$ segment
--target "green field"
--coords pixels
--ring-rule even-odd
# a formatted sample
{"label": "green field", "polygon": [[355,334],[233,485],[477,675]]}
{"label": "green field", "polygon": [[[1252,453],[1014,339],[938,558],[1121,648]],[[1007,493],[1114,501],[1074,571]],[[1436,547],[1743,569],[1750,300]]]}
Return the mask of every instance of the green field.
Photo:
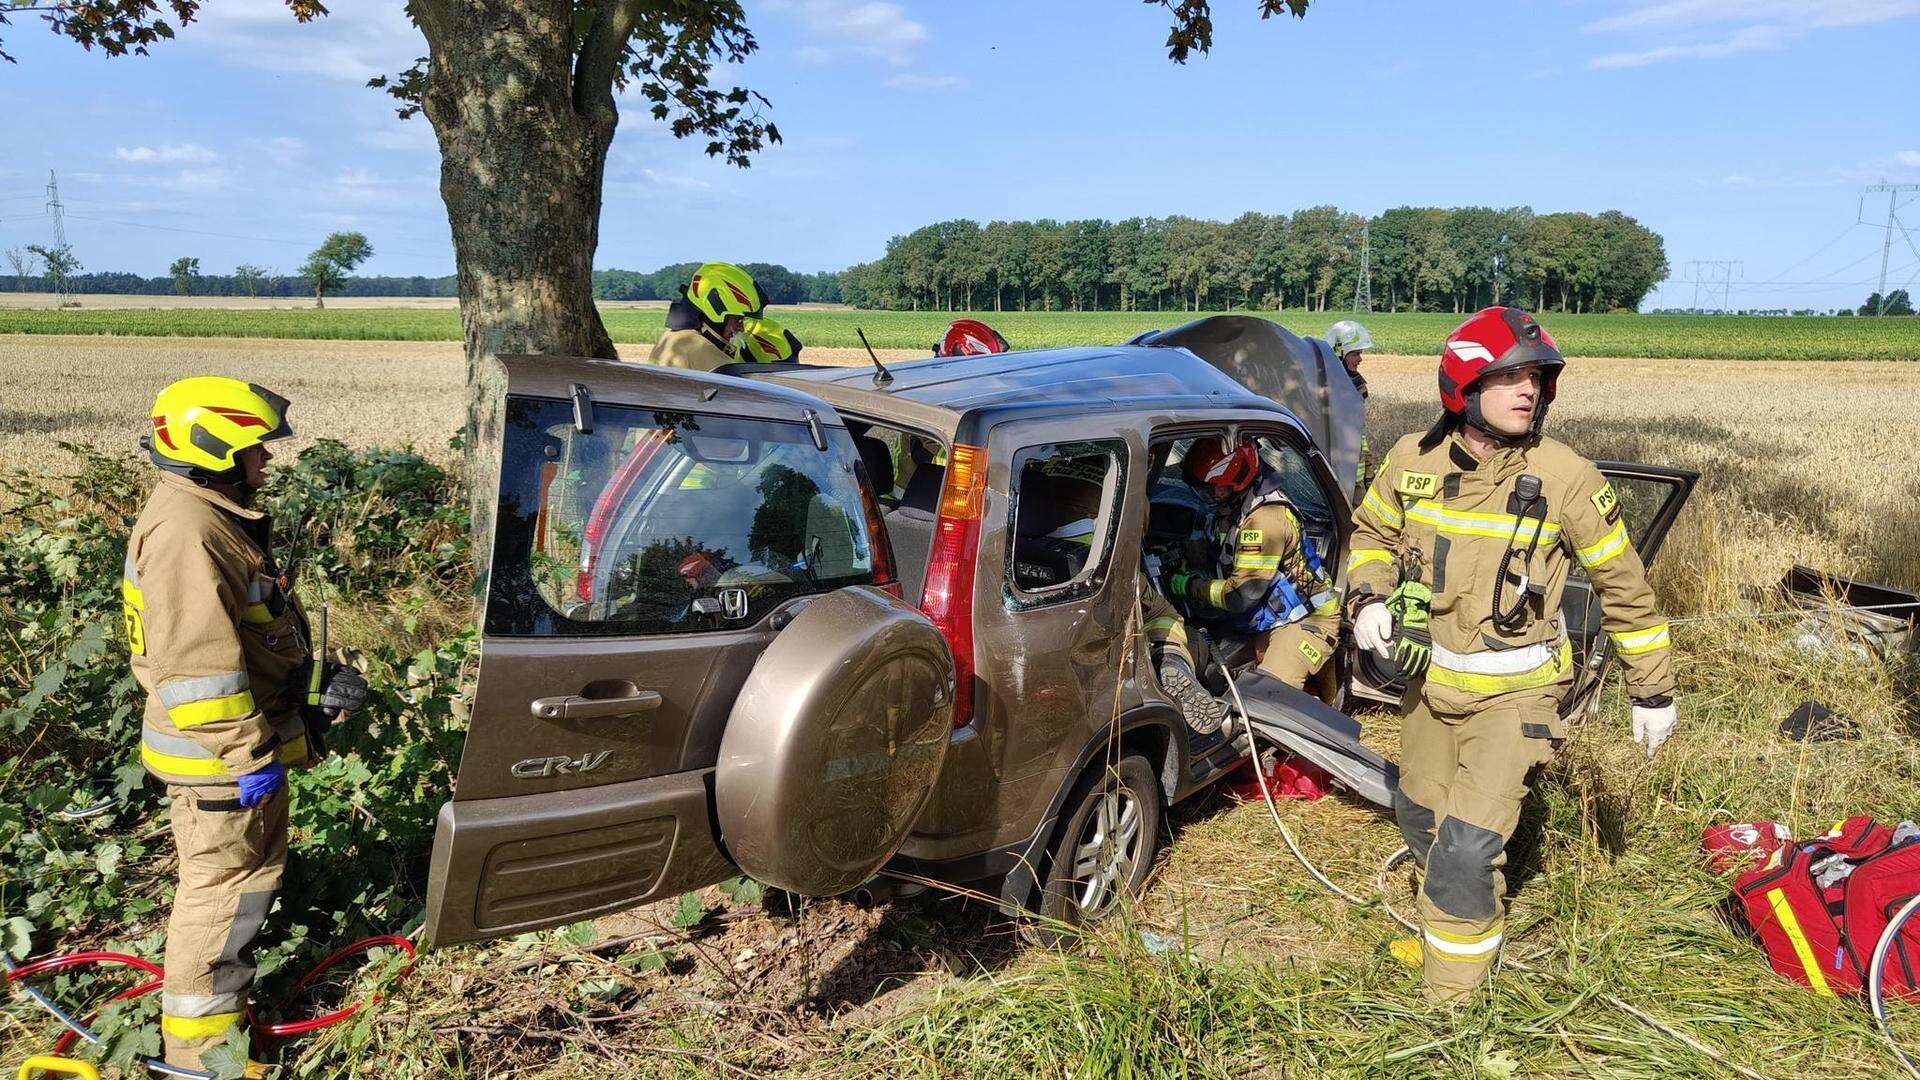
{"label": "green field", "polygon": [[[1831,360],[1920,360],[1920,318],[1873,319],[1793,317],[1585,315],[1548,314],[1545,323],[1570,355],[1640,358]],[[209,308],[68,310],[22,309],[0,311],[0,334],[57,334],[391,340],[460,340],[458,312],[437,309],[239,310]],[[823,347],[856,347],[855,327],[862,327],[876,348],[927,348],[956,313],[776,309],[775,313],[808,344]],[[1141,331],[1174,325],[1194,316],[1179,312],[1101,312],[1096,313],[980,312],[1018,347],[1118,343]],[[1365,319],[1381,352],[1418,355],[1437,353],[1442,337],[1461,317],[1445,313],[1375,314]],[[650,342],[661,331],[663,309],[613,309],[602,313],[616,342]],[[1320,336],[1343,312],[1278,314],[1278,321],[1298,334]]]}

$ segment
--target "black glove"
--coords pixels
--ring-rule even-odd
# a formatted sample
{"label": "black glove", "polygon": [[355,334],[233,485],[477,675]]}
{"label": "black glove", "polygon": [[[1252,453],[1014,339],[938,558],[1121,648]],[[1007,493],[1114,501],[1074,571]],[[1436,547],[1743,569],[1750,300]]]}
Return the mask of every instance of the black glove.
{"label": "black glove", "polygon": [[364,704],[369,692],[365,679],[356,669],[342,664],[310,660],[300,674],[302,701],[301,713],[310,730],[323,736],[337,717],[360,708]]}

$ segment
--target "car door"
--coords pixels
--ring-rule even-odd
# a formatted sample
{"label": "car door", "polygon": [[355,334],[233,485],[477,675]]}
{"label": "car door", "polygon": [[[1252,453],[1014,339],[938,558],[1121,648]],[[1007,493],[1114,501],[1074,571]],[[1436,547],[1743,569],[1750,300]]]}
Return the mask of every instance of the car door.
{"label": "car door", "polygon": [[[950,696],[951,663],[933,626],[897,599],[884,530],[850,434],[825,402],[784,387],[645,365],[555,357],[505,357],[493,409],[496,495],[487,532],[480,665],[456,788],[439,814],[429,876],[427,937],[445,943],[518,933],[644,902],[759,869],[774,883],[812,892],[893,854],[892,821],[921,805],[932,779],[918,733]],[[831,873],[753,855],[797,823],[830,850]],[[739,835],[728,837],[715,809],[743,787],[769,795],[754,812],[732,816]],[[818,796],[845,775],[877,780],[885,806],[844,793],[832,806]],[[882,826],[847,826],[847,807]]]}
{"label": "car door", "polygon": [[[1629,535],[1644,564],[1651,568],[1666,537],[1699,479],[1698,471],[1626,462],[1600,461],[1594,464],[1611,481],[1623,508]],[[1601,630],[1601,603],[1577,561],[1570,569],[1562,600],[1563,621],[1576,659],[1576,681],[1562,708],[1563,715],[1575,716],[1592,707],[1613,658],[1611,642]],[[1397,704],[1404,685],[1391,663],[1368,651],[1358,649],[1348,642],[1349,698]]]}

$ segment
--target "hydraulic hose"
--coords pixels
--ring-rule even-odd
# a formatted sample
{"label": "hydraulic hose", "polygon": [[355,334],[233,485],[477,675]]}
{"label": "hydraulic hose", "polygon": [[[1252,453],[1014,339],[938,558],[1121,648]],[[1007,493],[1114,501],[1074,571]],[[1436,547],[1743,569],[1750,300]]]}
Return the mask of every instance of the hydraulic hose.
{"label": "hydraulic hose", "polygon": [[[100,1036],[25,981],[35,975],[68,968],[92,965],[126,966],[150,975],[152,979],[122,991],[103,1002],[101,1006],[142,996],[162,988],[162,968],[152,962],[124,953],[93,950],[45,957],[21,965],[0,953],[0,963],[4,963],[6,981],[14,984],[67,1028],[53,1048],[56,1054],[64,1054],[79,1039],[98,1044]],[[399,948],[408,956],[395,981],[411,972],[417,954],[412,940],[400,935],[379,935],[356,941],[332,953],[301,976],[287,995],[274,1005],[274,1012],[282,1009],[322,975],[346,959],[382,946]],[[248,1025],[254,1032],[276,1039],[292,1038],[334,1025],[358,1013],[366,1005],[378,1000],[377,994],[367,1002],[358,1002],[309,1019],[271,1024],[260,1024],[248,1009]],[[211,1080],[211,1073],[176,1066],[159,1059],[146,1059],[145,1066],[158,1073],[195,1080]]]}
{"label": "hydraulic hose", "polygon": [[1920,1079],[1920,1069],[1896,1041],[1887,1023],[1883,981],[1886,960],[1891,947],[1906,922],[1920,906],[1920,895],[1916,895],[1905,902],[1890,919],[1874,948],[1869,968],[1868,994],[1871,1011],[1881,1034],[1892,1051],[1910,1075]]}

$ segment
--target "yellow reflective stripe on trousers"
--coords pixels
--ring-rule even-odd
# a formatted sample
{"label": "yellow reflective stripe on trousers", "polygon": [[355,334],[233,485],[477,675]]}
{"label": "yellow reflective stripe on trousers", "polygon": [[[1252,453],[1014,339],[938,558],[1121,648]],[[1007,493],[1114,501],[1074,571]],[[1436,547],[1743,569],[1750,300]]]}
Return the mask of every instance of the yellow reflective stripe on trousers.
{"label": "yellow reflective stripe on trousers", "polygon": [[240,1021],[242,1013],[237,1011],[197,1017],[161,1016],[161,1026],[163,1033],[180,1039],[197,1040],[221,1036]]}
{"label": "yellow reflective stripe on trousers", "polygon": [[1622,632],[1609,632],[1618,652],[1624,655],[1635,655],[1652,651],[1670,646],[1670,625],[1664,621],[1649,627],[1638,630]]}
{"label": "yellow reflective stripe on trousers", "polygon": [[1511,514],[1492,514],[1445,509],[1434,503],[1424,500],[1416,503],[1406,511],[1408,520],[1431,525],[1443,534],[1478,537],[1513,538],[1515,542],[1525,543],[1531,540],[1537,527],[1540,532],[1540,542],[1544,544],[1556,543],[1560,535],[1560,525],[1554,521],[1538,522],[1533,518],[1517,519]]}
{"label": "yellow reflective stripe on trousers", "polygon": [[1399,510],[1380,497],[1375,489],[1370,488],[1363,501],[1363,507],[1371,511],[1381,523],[1396,530],[1404,524],[1404,516]]}
{"label": "yellow reflective stripe on trousers", "polygon": [[1592,545],[1575,550],[1575,555],[1582,565],[1590,569],[1596,568],[1605,564],[1628,548],[1629,540],[1623,519],[1615,524],[1601,539]]}
{"label": "yellow reflective stripe on trousers", "polygon": [[[1465,661],[1497,657],[1499,653],[1454,654],[1436,644],[1433,649],[1432,661],[1427,678],[1432,683],[1480,695],[1489,696],[1550,685],[1564,677],[1571,668],[1570,644],[1563,639],[1545,662],[1528,670],[1506,673],[1457,670]],[[1458,666],[1442,666],[1450,661]]]}
{"label": "yellow reflective stripe on trousers", "polygon": [[1391,565],[1393,560],[1391,552],[1384,549],[1356,548],[1351,553],[1348,566],[1350,572],[1364,565],[1375,562]]}
{"label": "yellow reflective stripe on trousers", "polygon": [[1425,930],[1423,935],[1426,945],[1447,959],[1476,959],[1498,950],[1502,940],[1503,924],[1496,924],[1493,928],[1476,935],[1461,935],[1430,927]]}
{"label": "yellow reflective stripe on trousers", "polygon": [[1773,889],[1766,894],[1772,911],[1786,932],[1814,992],[1830,996],[1836,996],[1829,985],[1791,906],[1780,889]]}

